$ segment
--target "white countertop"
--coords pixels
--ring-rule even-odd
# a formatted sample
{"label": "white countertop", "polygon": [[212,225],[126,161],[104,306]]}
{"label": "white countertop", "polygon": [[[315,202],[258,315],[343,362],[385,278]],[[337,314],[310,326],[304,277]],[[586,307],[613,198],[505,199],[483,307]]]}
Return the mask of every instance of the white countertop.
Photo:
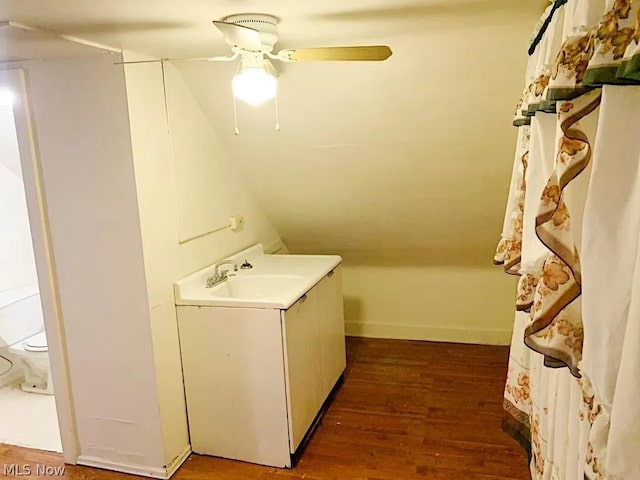
{"label": "white countertop", "polygon": [[[252,269],[233,271],[231,266],[227,265],[222,269],[230,269],[229,274],[236,274],[212,288],[206,288],[206,280],[214,274],[214,264],[174,283],[175,305],[273,309],[287,309],[341,263],[342,257],[335,255],[265,255],[262,245],[258,244],[227,258],[236,261],[239,266],[246,260],[253,265]],[[264,288],[260,289],[260,282],[264,282]],[[243,289],[242,285],[252,285]],[[245,297],[243,292],[250,292]]]}

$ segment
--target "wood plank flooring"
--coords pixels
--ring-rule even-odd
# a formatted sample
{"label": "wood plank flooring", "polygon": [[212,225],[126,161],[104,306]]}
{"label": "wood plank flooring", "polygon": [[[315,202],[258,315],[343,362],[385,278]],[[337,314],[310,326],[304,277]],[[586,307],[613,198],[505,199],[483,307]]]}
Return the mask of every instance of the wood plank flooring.
{"label": "wood plank flooring", "polygon": [[[284,470],[195,455],[191,456],[173,478],[180,480],[368,480],[526,480],[530,478],[525,454],[520,447],[500,429],[502,394],[509,349],[501,347],[407,341],[348,338],[348,365],[344,382],[295,469]],[[59,455],[0,444],[0,478],[7,478],[3,473],[3,464],[31,464],[64,465]],[[62,478],[72,480],[127,480],[135,477],[94,469],[68,466]]]}

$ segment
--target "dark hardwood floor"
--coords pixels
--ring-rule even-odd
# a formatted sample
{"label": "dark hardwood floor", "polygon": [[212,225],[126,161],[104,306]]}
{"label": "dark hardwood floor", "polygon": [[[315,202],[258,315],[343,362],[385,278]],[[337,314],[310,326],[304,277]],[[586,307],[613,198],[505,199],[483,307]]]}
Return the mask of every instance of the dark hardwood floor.
{"label": "dark hardwood floor", "polygon": [[[308,445],[297,466],[290,471],[195,455],[188,459],[175,476],[175,480],[366,480],[495,480],[502,479],[525,480],[530,478],[525,454],[518,444],[501,431],[502,392],[507,362],[508,348],[502,347],[391,340],[348,338],[348,365],[344,383]],[[59,455],[0,444],[0,479],[4,463],[63,465]],[[126,480],[134,477],[95,469],[67,466],[63,479],[78,480]]]}

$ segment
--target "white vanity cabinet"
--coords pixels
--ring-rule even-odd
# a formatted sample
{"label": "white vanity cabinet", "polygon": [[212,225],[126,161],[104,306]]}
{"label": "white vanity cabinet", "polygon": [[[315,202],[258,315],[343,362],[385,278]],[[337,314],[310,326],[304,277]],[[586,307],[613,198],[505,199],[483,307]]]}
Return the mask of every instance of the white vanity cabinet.
{"label": "white vanity cabinet", "polygon": [[279,467],[290,467],[293,453],[298,449],[346,367],[343,308],[340,269],[338,265],[287,309],[222,307],[178,305],[178,320],[191,444],[194,452]]}

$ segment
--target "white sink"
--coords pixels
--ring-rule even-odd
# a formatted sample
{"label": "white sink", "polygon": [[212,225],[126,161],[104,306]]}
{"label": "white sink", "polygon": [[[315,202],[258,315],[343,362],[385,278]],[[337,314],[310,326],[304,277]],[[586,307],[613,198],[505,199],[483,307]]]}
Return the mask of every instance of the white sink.
{"label": "white sink", "polygon": [[215,264],[207,267],[174,283],[175,305],[273,309],[287,309],[341,263],[341,257],[334,255],[272,255],[264,253],[262,245],[258,244],[225,259],[234,261],[240,266],[246,259],[254,268],[229,273],[229,279],[211,288],[206,288],[207,279],[215,274]]}
{"label": "white sink", "polygon": [[271,298],[283,295],[288,291],[297,288],[295,287],[305,280],[301,275],[279,274],[251,274],[244,276],[241,274],[238,276],[231,276],[225,281],[209,289],[210,295],[217,298],[256,299]]}

